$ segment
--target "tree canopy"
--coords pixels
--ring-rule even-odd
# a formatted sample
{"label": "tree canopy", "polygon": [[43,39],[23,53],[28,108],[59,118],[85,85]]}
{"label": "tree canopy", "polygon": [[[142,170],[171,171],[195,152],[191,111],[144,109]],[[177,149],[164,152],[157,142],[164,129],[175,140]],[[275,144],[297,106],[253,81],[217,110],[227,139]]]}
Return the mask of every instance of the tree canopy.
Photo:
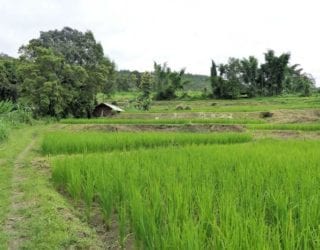
{"label": "tree canopy", "polygon": [[315,82],[311,76],[303,72],[303,70],[296,65],[290,66],[290,54],[286,53],[276,56],[274,50],[269,50],[264,55],[264,61],[260,66],[258,60],[258,59],[252,56],[242,59],[230,58],[227,64],[220,64],[217,66],[213,60],[210,70],[210,80],[212,88],[212,95],[217,98],[228,98],[233,99],[245,95],[249,97],[260,96],[272,96],[279,95],[283,93],[300,93],[303,95],[308,95],[311,93],[311,89],[315,87]]}
{"label": "tree canopy", "polygon": [[60,117],[72,116],[79,117],[90,117],[93,108],[96,102],[96,96],[98,92],[109,92],[114,82],[115,64],[105,56],[101,44],[97,43],[91,31],[83,33],[79,31],[65,27],[61,31],[57,30],[42,32],[39,38],[30,40],[28,44],[23,46],[19,49],[20,55],[20,71],[23,76],[21,84],[21,95],[24,101],[31,104],[34,108],[36,115],[42,116],[46,115]]}

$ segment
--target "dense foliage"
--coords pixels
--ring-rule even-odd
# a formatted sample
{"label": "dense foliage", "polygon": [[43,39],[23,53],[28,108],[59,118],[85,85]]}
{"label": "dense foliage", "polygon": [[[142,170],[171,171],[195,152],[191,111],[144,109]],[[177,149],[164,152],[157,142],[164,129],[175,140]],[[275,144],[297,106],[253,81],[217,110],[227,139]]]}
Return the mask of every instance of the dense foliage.
{"label": "dense foliage", "polygon": [[151,102],[151,89],[153,81],[152,75],[148,72],[144,72],[141,77],[141,81],[139,87],[141,93],[139,95],[137,99],[137,102],[136,107],[141,110],[149,110]]}
{"label": "dense foliage", "polygon": [[154,91],[156,92],[156,96],[155,96],[157,100],[163,100],[174,99],[176,96],[176,91],[182,89],[187,82],[183,77],[185,74],[185,69],[181,69],[180,71],[172,71],[170,67],[169,68],[165,62],[163,65],[155,63],[154,61]]}
{"label": "dense foliage", "polygon": [[213,96],[219,98],[227,98],[234,99],[244,95],[249,97],[262,96],[275,96],[284,93],[299,93],[305,96],[310,95],[311,89],[315,87],[315,81],[311,76],[303,72],[303,70],[297,65],[290,66],[290,53],[284,53],[279,56],[275,55],[274,51],[270,50],[264,54],[265,62],[260,65],[257,59],[252,56],[242,59],[230,58],[227,64],[216,65],[213,60],[212,63],[210,73],[210,79]]}
{"label": "dense foliage", "polygon": [[13,127],[17,127],[21,124],[30,124],[32,121],[31,115],[32,116],[31,110],[21,105],[14,103],[11,101],[0,101],[0,142],[4,141],[8,137],[10,129]]}
{"label": "dense foliage", "polygon": [[55,30],[41,33],[39,38],[30,40],[28,44],[23,46],[19,50],[20,56],[19,60],[5,57],[2,57],[0,61],[0,94],[1,100],[9,100],[16,101],[20,97],[22,102],[27,104],[33,109],[35,116],[44,116],[65,117],[69,116],[80,117],[90,117],[94,106],[96,102],[96,96],[98,92],[108,92],[112,87],[114,80],[115,65],[104,55],[102,45],[96,42],[92,32],[88,31],[84,33],[70,28],[64,28],[61,30]]}

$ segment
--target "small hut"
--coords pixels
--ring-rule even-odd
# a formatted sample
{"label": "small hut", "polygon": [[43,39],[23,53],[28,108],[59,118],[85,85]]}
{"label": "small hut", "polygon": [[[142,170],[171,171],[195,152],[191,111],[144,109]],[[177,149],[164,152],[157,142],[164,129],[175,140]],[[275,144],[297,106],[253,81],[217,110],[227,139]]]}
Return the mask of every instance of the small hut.
{"label": "small hut", "polygon": [[114,115],[124,111],[120,108],[114,105],[107,103],[99,103],[101,104],[97,105],[93,111],[93,116],[98,117],[106,117]]}

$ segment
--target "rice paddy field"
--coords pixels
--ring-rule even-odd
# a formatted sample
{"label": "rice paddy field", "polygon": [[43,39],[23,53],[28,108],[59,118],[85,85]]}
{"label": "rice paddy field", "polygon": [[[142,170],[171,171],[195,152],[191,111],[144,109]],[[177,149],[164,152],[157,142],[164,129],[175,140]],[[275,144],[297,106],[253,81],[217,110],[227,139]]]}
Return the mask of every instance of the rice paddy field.
{"label": "rice paddy field", "polygon": [[[26,249],[37,249],[39,239],[43,247],[48,243],[51,249],[96,249],[291,249],[320,249],[320,106],[317,98],[280,97],[248,100],[222,101],[191,101],[155,102],[152,111],[138,112],[130,109],[116,116],[103,118],[80,119],[72,118],[45,125],[39,130],[35,149],[25,156],[34,172],[24,173],[17,177],[20,183],[28,176],[30,188],[23,191],[30,196],[34,209],[26,210],[21,205],[24,222],[17,220],[25,228],[20,235],[36,235],[36,241],[25,243]],[[187,110],[175,110],[178,105],[192,107]],[[35,136],[36,127],[28,134],[29,138]],[[23,167],[18,171],[32,171]],[[23,190],[23,186],[19,185],[16,191]],[[14,139],[18,145],[19,134]],[[0,244],[5,237],[0,235]],[[45,179],[37,179],[41,174]],[[42,212],[37,212],[39,208],[44,208]]]}
{"label": "rice paddy field", "polygon": [[[318,98],[285,98],[265,98],[258,100],[218,101],[214,103],[207,101],[180,101],[155,103],[151,111],[143,113],[130,110],[115,117],[92,119],[65,119],[60,121],[60,129],[46,134],[42,141],[41,152],[49,158],[54,186],[73,201],[76,207],[80,204],[88,221],[100,214],[107,234],[115,230],[118,248],[156,249],[320,249],[320,194],[319,190],[320,170],[320,115]],[[176,110],[176,105],[189,108]],[[147,126],[149,131],[142,130]],[[125,103],[124,98],[119,101]]]}
{"label": "rice paddy field", "polygon": [[318,249],[320,245],[320,195],[319,191],[320,167],[319,140],[288,139],[256,139],[249,133],[136,133],[68,132],[50,132],[45,136],[42,145],[42,152],[49,156],[52,169],[52,180],[57,189],[67,193],[73,200],[84,204],[87,218],[94,216],[93,208],[99,206],[106,229],[116,220],[118,227],[118,239],[120,246],[126,248],[129,241],[137,249]]}

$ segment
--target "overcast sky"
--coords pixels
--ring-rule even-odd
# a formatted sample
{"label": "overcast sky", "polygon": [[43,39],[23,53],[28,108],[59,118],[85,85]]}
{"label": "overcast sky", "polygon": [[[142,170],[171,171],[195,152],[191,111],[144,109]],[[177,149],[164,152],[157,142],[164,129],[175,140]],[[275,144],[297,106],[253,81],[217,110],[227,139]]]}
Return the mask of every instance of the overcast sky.
{"label": "overcast sky", "polygon": [[298,63],[308,72],[315,76],[320,85],[320,43],[319,26],[320,22],[319,1],[315,0],[307,0],[301,1],[291,0],[200,0],[0,0],[0,51],[16,57],[19,46],[27,43],[30,39],[39,37],[39,32],[54,29],[60,29],[66,26],[83,31],[89,30],[93,31],[97,41],[101,42],[104,48],[105,54],[116,62],[118,69],[152,70],[153,61],[161,62],[168,62],[169,66],[175,69],[186,67],[187,71],[192,73],[209,74],[210,58],[214,59],[218,63],[227,62],[228,57],[246,57],[252,54],[262,60],[264,52],[268,49],[274,49],[276,53],[291,52],[293,64]]}

